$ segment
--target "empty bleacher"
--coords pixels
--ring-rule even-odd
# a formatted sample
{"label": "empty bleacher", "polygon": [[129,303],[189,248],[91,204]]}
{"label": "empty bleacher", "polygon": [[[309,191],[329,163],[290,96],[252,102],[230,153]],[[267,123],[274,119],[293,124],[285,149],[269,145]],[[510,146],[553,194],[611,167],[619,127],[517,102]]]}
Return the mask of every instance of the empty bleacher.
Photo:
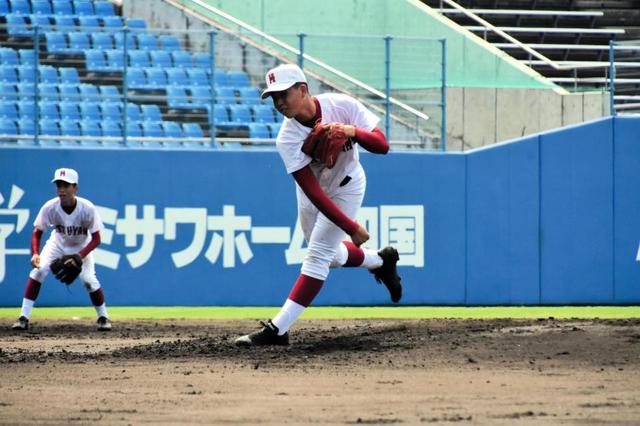
{"label": "empty bleacher", "polygon": [[[149,30],[144,20],[117,16],[111,3],[104,1],[70,0],[0,0],[0,135],[5,135],[4,140],[25,145],[34,144],[34,133],[41,135],[40,144],[48,146],[121,146],[150,147],[207,146],[212,130],[218,138],[230,138],[263,140],[276,138],[282,118],[269,103],[262,102],[247,73],[241,70],[213,69],[210,53],[186,51],[179,35]],[[212,118],[216,129],[209,129]]]}

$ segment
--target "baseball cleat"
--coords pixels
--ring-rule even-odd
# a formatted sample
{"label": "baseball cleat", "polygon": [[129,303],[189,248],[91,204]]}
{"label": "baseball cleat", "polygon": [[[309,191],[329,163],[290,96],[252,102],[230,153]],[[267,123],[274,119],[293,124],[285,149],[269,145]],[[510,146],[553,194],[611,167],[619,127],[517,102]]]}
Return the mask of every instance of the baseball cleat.
{"label": "baseball cleat", "polygon": [[389,291],[392,302],[396,303],[402,298],[402,292],[401,279],[397,272],[397,263],[399,260],[399,256],[398,251],[394,248],[389,246],[378,251],[378,255],[383,259],[383,265],[380,267],[369,271],[374,274],[376,281],[385,285]]}
{"label": "baseball cleat", "polygon": [[282,335],[278,335],[279,330],[269,319],[267,322],[259,321],[263,328],[247,335],[242,336],[236,339],[234,343],[238,346],[256,346],[279,345],[289,345],[289,334],[287,332]]}
{"label": "baseball cleat", "polygon": [[110,321],[107,317],[101,316],[97,319],[97,330],[100,331],[109,331],[112,329],[112,325]]}
{"label": "baseball cleat", "polygon": [[13,331],[14,330],[28,330],[29,326],[29,319],[23,316],[21,316],[12,326]]}

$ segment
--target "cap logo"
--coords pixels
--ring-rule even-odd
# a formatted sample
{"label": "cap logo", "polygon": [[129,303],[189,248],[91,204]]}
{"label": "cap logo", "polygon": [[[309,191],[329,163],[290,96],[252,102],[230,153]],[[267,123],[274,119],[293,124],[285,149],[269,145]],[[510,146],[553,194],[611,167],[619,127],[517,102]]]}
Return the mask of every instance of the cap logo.
{"label": "cap logo", "polygon": [[274,84],[276,82],[276,78],[274,73],[273,72],[268,74],[268,80],[269,84]]}
{"label": "cap logo", "polygon": [[61,170],[60,172],[60,176],[66,176],[66,174],[65,170]]}

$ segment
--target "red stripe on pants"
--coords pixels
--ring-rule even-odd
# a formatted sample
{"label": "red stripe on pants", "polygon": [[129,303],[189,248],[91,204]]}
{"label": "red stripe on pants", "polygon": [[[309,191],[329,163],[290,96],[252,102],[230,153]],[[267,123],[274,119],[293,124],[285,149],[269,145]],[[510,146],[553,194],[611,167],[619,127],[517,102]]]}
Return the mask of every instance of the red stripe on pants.
{"label": "red stripe on pants", "polygon": [[291,291],[288,298],[293,301],[305,307],[308,307],[319,292],[322,286],[324,281],[301,274],[298,278]]}
{"label": "red stripe on pants", "polygon": [[356,267],[361,266],[364,261],[365,255],[363,250],[354,244],[350,241],[343,241],[342,244],[346,246],[348,253],[348,257],[346,263],[342,266],[347,267]]}

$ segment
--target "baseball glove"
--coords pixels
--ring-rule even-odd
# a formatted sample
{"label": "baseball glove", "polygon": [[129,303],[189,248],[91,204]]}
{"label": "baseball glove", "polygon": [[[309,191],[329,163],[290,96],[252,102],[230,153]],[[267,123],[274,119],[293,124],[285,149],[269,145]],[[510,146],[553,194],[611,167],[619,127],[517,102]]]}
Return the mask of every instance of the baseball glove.
{"label": "baseball glove", "polygon": [[302,146],[301,150],[314,159],[323,163],[329,169],[334,166],[348,139],[341,126],[329,126],[318,122],[306,138]]}
{"label": "baseball glove", "polygon": [[54,260],[50,265],[50,269],[55,275],[57,279],[66,284],[69,285],[77,278],[81,271],[83,262],[81,257],[78,253],[71,255],[65,255]]}

